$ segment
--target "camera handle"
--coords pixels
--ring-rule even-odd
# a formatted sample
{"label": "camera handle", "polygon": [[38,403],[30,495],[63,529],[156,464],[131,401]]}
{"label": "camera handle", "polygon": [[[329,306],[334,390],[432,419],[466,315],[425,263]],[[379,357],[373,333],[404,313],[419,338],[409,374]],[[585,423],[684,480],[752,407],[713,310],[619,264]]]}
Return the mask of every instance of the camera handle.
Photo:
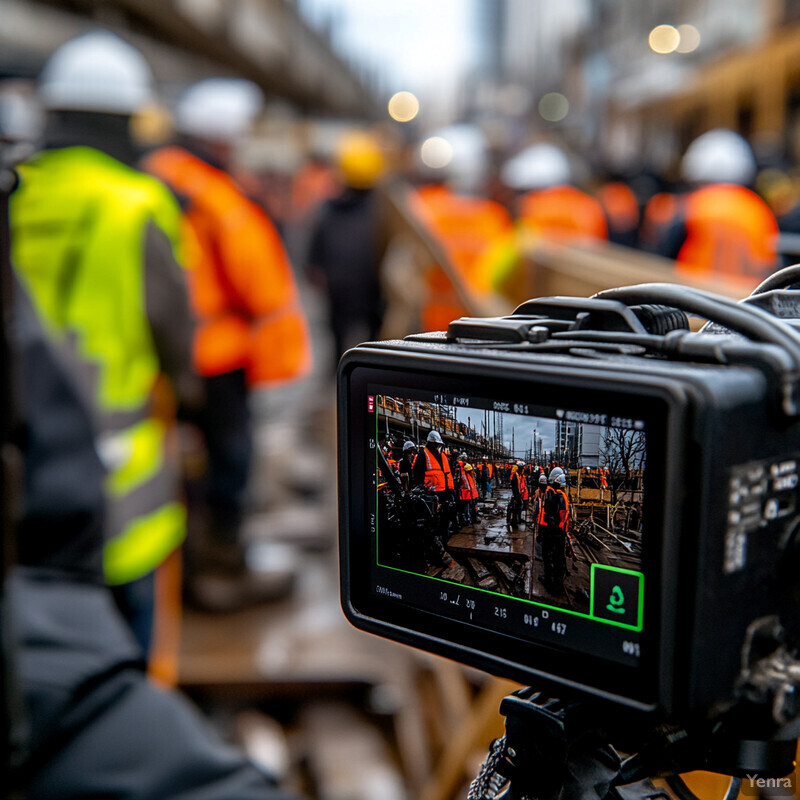
{"label": "camera handle", "polygon": [[596,725],[597,709],[585,703],[567,703],[528,686],[503,699],[499,710],[506,718],[506,734],[493,743],[489,755],[469,789],[468,800],[671,800],[671,794],[651,782],[650,777],[663,777],[678,800],[697,800],[678,774],[701,768],[733,776],[724,800],[733,800],[738,794],[743,775],[773,776],[786,775],[792,771],[796,740],[756,741],[740,739],[716,725],[699,727],[695,730],[657,728],[646,738],[639,753],[624,760],[608,742],[606,734]]}

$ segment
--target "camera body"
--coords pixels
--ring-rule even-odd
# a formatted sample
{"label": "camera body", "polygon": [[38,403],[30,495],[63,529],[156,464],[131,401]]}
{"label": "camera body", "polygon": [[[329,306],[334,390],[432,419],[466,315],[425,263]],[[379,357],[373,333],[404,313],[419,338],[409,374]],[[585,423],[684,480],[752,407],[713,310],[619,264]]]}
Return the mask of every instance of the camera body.
{"label": "camera body", "polygon": [[[609,299],[549,298],[524,304],[511,317],[453,322],[448,332],[362,345],[344,355],[338,373],[341,586],[344,613],[356,627],[525,683],[546,684],[568,693],[602,700],[650,719],[701,715],[731,702],[743,674],[743,653],[757,624],[784,613],[786,587],[777,579],[797,536],[800,424],[791,411],[796,374],[779,341],[744,341],[740,335],[689,332],[683,324],[662,333],[642,291]],[[416,488],[401,480],[383,445],[387,439],[413,441],[429,467],[439,468],[425,451],[429,431],[438,429],[454,476],[469,462],[479,475],[483,522],[463,527],[447,509],[447,494],[434,492],[418,467]],[[528,514],[516,529],[501,515],[516,473],[553,474],[557,462],[565,473],[568,520],[561,528],[543,513],[545,486],[528,478]],[[560,587],[547,578],[565,546],[570,551]],[[427,546],[437,537],[445,554],[441,565]],[[772,313],[755,307],[745,311],[767,325]],[[783,336],[796,336],[789,322],[775,321]],[[665,294],[677,302],[676,286]]]}

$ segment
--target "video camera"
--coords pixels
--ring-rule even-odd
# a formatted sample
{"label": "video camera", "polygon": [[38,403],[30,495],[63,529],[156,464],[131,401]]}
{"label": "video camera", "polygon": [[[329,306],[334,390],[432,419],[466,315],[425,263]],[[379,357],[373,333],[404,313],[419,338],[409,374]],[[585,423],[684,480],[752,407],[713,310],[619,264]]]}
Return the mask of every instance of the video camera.
{"label": "video camera", "polygon": [[[361,345],[345,354],[338,371],[341,585],[344,612],[354,626],[506,677],[590,702],[640,731],[661,723],[716,719],[744,705],[759,709],[758,738],[767,738],[798,714],[795,686],[800,602],[800,507],[800,293],[786,288],[800,279],[797,266],[777,273],[741,303],[681,285],[649,284],[609,290],[589,298],[554,297],[526,301],[508,317],[456,320],[447,331]],[[459,528],[429,488],[404,485],[384,441],[412,441],[423,459],[428,433],[438,430],[452,474],[469,462],[478,476],[482,522]],[[558,587],[546,580],[553,532],[540,520],[535,481],[529,478],[528,521],[513,530],[502,513],[511,471],[548,476],[558,463],[564,472],[570,519],[561,535],[570,556]],[[700,331],[691,332],[688,316],[708,321]],[[444,559],[428,548],[432,537],[441,543]]]}

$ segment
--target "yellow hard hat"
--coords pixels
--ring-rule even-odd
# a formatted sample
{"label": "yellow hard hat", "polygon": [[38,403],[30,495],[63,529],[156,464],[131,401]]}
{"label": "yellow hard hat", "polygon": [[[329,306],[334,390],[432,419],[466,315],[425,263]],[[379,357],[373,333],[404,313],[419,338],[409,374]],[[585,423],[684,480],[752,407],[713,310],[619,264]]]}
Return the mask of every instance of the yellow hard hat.
{"label": "yellow hard hat", "polygon": [[366,133],[348,133],[340,139],[337,147],[336,160],[343,179],[349,186],[359,189],[371,188],[383,174],[385,167],[385,160],[383,154],[374,137]]}

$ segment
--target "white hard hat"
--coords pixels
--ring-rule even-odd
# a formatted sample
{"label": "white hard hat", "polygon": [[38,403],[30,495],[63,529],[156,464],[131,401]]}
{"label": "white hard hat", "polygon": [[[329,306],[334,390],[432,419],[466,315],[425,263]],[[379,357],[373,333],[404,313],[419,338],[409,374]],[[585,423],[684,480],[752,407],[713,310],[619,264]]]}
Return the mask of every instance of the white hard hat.
{"label": "white hard hat", "polygon": [[516,463],[518,467],[523,467],[525,466],[524,461],[520,460],[519,459]]}
{"label": "white hard hat", "polygon": [[427,438],[427,442],[434,442],[439,444],[443,444],[442,438],[438,431],[433,430],[429,432]]}
{"label": "white hard hat", "polygon": [[563,473],[559,475],[558,475],[556,479],[557,483],[561,486],[565,486],[566,484],[566,478],[564,474]]}
{"label": "white hard hat", "polygon": [[87,111],[126,114],[132,114],[154,100],[153,79],[149,66],[139,51],[119,37],[107,31],[94,31],[68,41],[56,50],[44,66],[39,82],[40,99],[45,109]]}
{"label": "white hard hat", "polygon": [[409,440],[408,440],[404,443],[403,448],[403,452],[405,452],[416,447],[417,446],[413,441]]}
{"label": "white hard hat", "polygon": [[538,482],[541,484],[546,484],[547,482],[547,476],[543,473],[541,474],[540,474]]}
{"label": "white hard hat", "polygon": [[751,183],[755,177],[757,169],[755,158],[749,144],[743,137],[731,130],[720,128],[703,134],[693,141],[687,150],[681,162],[681,173],[684,180],[695,183],[728,183],[744,185]]}
{"label": "white hard hat", "polygon": [[504,164],[501,171],[501,179],[510,188],[526,191],[539,190],[570,183],[573,176],[569,161],[563,151],[554,145],[546,143],[539,143],[527,147]]}
{"label": "white hard hat", "polygon": [[[485,136],[476,125],[465,123],[459,123],[435,131],[421,144],[420,155],[423,162],[432,172],[447,181],[456,192],[470,193],[480,191],[488,177],[490,166],[488,148]],[[434,156],[432,161],[426,154],[426,148],[432,147]]]}
{"label": "white hard hat", "polygon": [[559,467],[555,467],[551,471],[549,475],[549,481],[551,484],[557,482],[560,476],[561,478],[564,474],[563,469]]}
{"label": "white hard hat", "polygon": [[178,102],[175,113],[175,122],[177,130],[186,134],[207,140],[230,141],[245,133],[263,106],[263,94],[256,84],[248,80],[227,78],[210,78],[197,83],[187,89]]}

